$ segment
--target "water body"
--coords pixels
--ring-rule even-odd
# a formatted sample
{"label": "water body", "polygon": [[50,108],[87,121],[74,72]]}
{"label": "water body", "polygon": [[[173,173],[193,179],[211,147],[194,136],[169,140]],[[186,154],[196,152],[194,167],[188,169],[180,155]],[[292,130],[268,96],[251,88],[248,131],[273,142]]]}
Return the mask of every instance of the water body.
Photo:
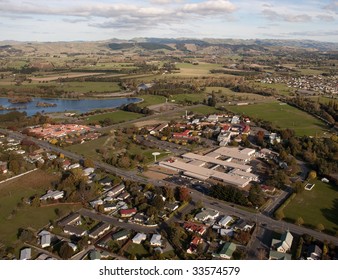
{"label": "water body", "polygon": [[[76,111],[80,113],[88,112],[96,109],[115,108],[128,104],[138,102],[142,100],[138,98],[127,98],[105,99],[83,99],[79,100],[61,99],[34,98],[33,98],[32,102],[26,103],[11,104],[8,100],[8,98],[0,98],[0,104],[4,107],[12,108],[19,107],[27,107],[24,109],[20,109],[17,111],[26,112],[28,116],[32,116],[38,112],[43,113],[63,112]],[[53,103],[57,105],[56,107],[36,107],[37,102]],[[0,110],[0,114],[5,114],[12,111],[6,110]]]}

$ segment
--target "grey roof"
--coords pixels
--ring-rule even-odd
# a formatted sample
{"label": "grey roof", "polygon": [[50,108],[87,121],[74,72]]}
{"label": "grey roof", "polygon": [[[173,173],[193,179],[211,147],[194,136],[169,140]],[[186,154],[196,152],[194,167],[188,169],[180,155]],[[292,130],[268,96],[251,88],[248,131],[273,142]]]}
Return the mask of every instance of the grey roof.
{"label": "grey roof", "polygon": [[66,231],[70,234],[72,235],[81,236],[85,235],[87,231],[79,227],[71,225],[66,225],[64,228],[65,233]]}
{"label": "grey roof", "polygon": [[21,250],[20,253],[20,260],[27,260],[31,259],[31,248],[25,248]]}
{"label": "grey roof", "polygon": [[110,225],[106,223],[101,223],[93,229],[91,231],[89,234],[89,236],[91,236],[95,238],[100,235],[104,233],[106,231],[110,229]]}
{"label": "grey roof", "polygon": [[236,249],[236,244],[235,244],[231,242],[226,242],[222,247],[219,253],[221,255],[225,255],[231,258],[233,254]]}
{"label": "grey roof", "polygon": [[113,240],[116,240],[122,237],[127,236],[129,235],[129,231],[125,229],[122,230],[113,234],[112,237]]}
{"label": "grey roof", "polygon": [[271,250],[270,253],[270,259],[277,260],[291,260],[291,254],[285,253],[280,252]]}
{"label": "grey roof", "polygon": [[79,213],[73,213],[71,214],[59,221],[59,225],[62,227],[63,227],[80,219],[81,217]]}
{"label": "grey roof", "polygon": [[99,260],[101,259],[101,255],[97,250],[93,250],[91,251],[90,251],[89,255],[89,259],[92,260]]}

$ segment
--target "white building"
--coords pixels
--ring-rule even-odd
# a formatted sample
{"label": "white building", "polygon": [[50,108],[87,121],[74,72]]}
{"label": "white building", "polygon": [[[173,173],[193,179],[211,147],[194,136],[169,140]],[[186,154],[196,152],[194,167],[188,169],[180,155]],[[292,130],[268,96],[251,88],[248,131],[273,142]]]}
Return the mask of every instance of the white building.
{"label": "white building", "polygon": [[162,246],[162,244],[161,235],[159,234],[153,234],[153,235],[150,241],[150,245],[153,246]]}
{"label": "white building", "polygon": [[142,241],[146,240],[147,237],[146,234],[142,233],[137,233],[132,240],[132,242],[136,244],[140,244]]}

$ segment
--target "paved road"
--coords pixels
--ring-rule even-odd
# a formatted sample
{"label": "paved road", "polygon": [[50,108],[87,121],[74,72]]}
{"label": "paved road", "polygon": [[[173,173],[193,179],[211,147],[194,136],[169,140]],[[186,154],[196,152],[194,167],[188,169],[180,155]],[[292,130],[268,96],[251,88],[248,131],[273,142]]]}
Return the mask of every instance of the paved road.
{"label": "paved road", "polygon": [[[271,218],[260,213],[254,214],[238,208],[230,206],[224,202],[210,197],[208,197],[197,191],[193,191],[191,195],[194,201],[202,200],[205,206],[224,212],[230,215],[236,215],[245,219],[257,220],[258,223],[267,224],[267,227],[273,230],[284,230],[288,229],[297,234],[308,234],[320,240],[325,240],[330,241],[336,245],[338,245],[338,238],[313,230],[282,221],[278,221]],[[115,174],[127,179],[133,180],[142,183],[151,183],[157,186],[162,186],[166,185],[168,186],[175,187],[178,185],[161,180],[147,179],[137,175],[135,171],[128,171],[117,168],[105,163],[99,162],[95,162],[95,168],[101,168],[107,172]],[[62,153],[66,156],[74,160],[80,160],[82,157],[74,153],[62,149],[45,142],[33,138],[29,138],[39,146],[55,152]],[[4,129],[0,129],[0,132],[8,135],[13,138],[21,140],[28,137],[27,136],[17,132],[12,132]]]}

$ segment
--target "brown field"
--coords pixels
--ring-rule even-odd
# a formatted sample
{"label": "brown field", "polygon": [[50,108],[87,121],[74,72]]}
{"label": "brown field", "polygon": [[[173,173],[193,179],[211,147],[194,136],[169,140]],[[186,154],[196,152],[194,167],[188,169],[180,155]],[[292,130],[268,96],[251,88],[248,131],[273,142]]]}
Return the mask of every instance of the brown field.
{"label": "brown field", "polygon": [[97,73],[93,72],[95,73],[65,73],[62,75],[50,76],[41,78],[37,78],[31,77],[32,81],[42,82],[47,81],[51,81],[66,78],[73,78],[89,76],[102,75],[102,73]]}

